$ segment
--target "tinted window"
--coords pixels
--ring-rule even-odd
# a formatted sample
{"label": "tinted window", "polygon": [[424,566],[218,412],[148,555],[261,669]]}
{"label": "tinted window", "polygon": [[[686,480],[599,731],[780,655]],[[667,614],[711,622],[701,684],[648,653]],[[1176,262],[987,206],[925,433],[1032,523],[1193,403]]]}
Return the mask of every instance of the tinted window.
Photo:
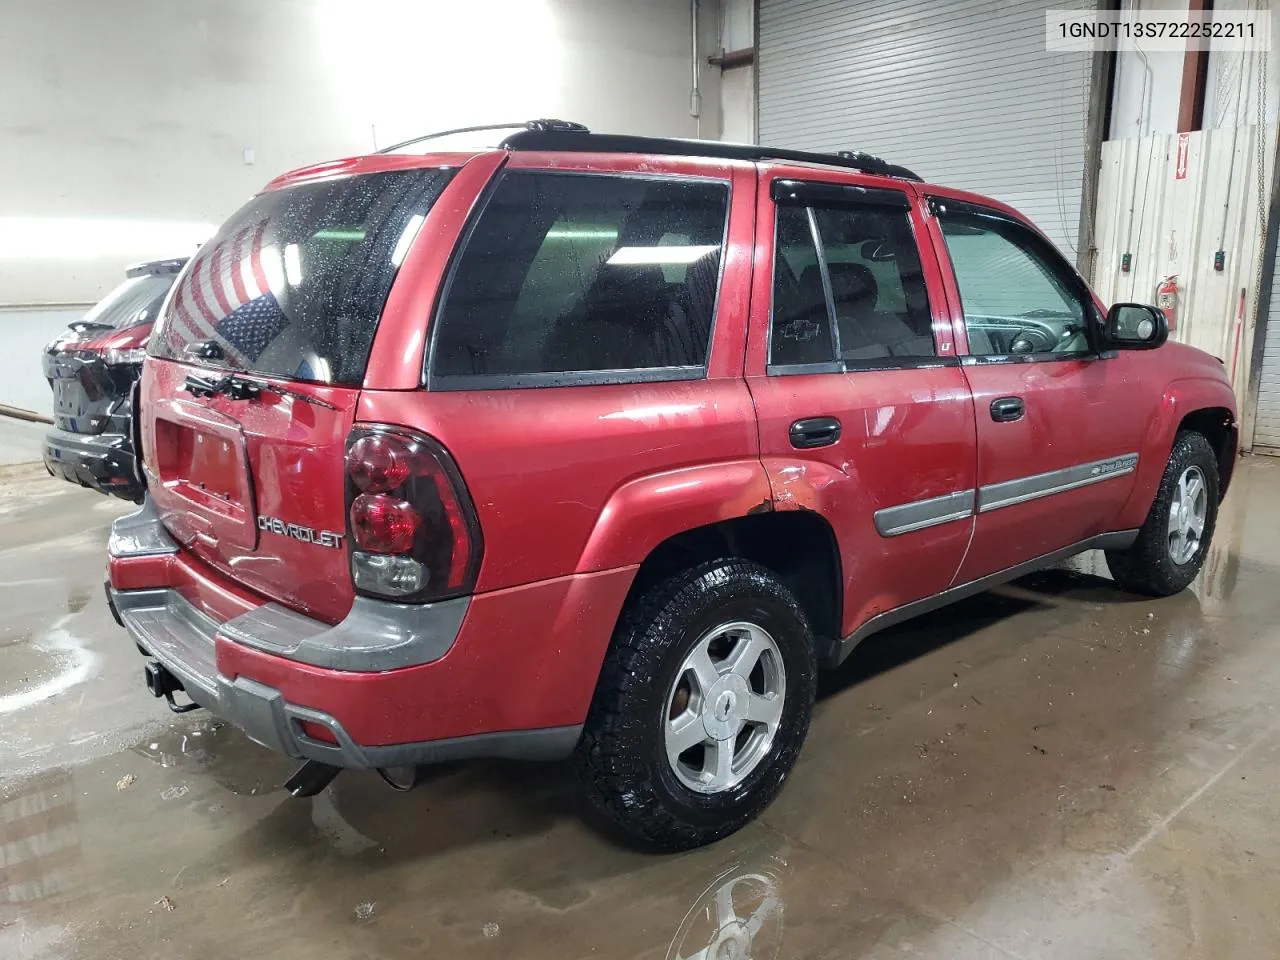
{"label": "tinted window", "polygon": [[917,248],[906,211],[869,206],[840,208],[815,208],[815,216],[829,271],[842,359],[851,361],[898,357],[926,357],[935,355],[931,317]]}
{"label": "tinted window", "polygon": [[271,191],[257,196],[231,218],[188,266],[169,303],[161,331],[151,337],[151,351],[158,356],[183,359],[188,345],[212,341],[225,357],[214,365],[289,378],[350,385],[361,383],[381,312],[398,267],[429,210],[450,176],[450,171],[431,169],[360,175]]}
{"label": "tinted window", "polygon": [[150,322],[154,322],[165,297],[173,283],[175,274],[165,274],[145,275],[128,279],[115,288],[86,313],[84,321],[123,329]]}
{"label": "tinted window", "polygon": [[835,349],[808,209],[799,206],[781,206],[777,208],[770,350],[770,363],[778,365],[788,365],[835,362]]}
{"label": "tinted window", "polygon": [[546,375],[624,370],[665,369],[695,373],[705,367],[717,293],[728,206],[728,184],[638,177],[510,172],[498,183],[464,245],[436,323],[431,365],[433,384],[449,378],[516,378],[507,385],[546,382]]}
{"label": "tinted window", "polygon": [[943,213],[939,218],[959,289],[971,355],[1086,353],[1089,349],[1085,331],[1086,310],[1070,268],[1033,232],[1008,221],[969,214]]}
{"label": "tinted window", "polygon": [[[870,205],[818,206],[808,207],[784,204],[777,207],[770,363],[777,365],[821,363],[839,360],[850,364],[935,355],[931,316],[918,251],[906,211]],[[823,266],[830,289],[829,301],[824,287]]]}

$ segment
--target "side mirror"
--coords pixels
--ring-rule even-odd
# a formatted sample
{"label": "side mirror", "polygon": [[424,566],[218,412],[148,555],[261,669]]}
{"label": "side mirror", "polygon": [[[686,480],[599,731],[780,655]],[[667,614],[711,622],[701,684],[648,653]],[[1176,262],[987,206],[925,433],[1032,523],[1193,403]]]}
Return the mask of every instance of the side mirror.
{"label": "side mirror", "polygon": [[1134,303],[1116,303],[1109,309],[1105,323],[1105,336],[1109,347],[1116,349],[1141,350],[1154,349],[1165,343],[1169,336],[1168,320],[1164,313],[1156,307]]}

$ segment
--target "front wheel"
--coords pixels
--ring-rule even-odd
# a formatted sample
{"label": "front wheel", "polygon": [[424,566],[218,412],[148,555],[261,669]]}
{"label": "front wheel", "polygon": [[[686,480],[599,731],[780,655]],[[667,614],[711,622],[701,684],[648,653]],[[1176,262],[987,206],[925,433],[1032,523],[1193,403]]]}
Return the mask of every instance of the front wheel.
{"label": "front wheel", "polygon": [[575,759],[591,802],[633,838],[648,846],[672,851],[705,845],[740,829],[772,801],[794,764],[810,723],[816,686],[816,662],[808,621],[790,590],[766,567],[740,560],[718,560],[694,568],[655,586],[622,617],[607,656]]}
{"label": "front wheel", "polygon": [[1124,551],[1106,551],[1108,567],[1119,585],[1128,591],[1155,596],[1168,596],[1185,589],[1195,578],[1202,566],[1214,531],[1219,501],[1219,478],[1216,454],[1206,438],[1198,432],[1185,431],[1178,434],[1153,504],[1134,544]]}

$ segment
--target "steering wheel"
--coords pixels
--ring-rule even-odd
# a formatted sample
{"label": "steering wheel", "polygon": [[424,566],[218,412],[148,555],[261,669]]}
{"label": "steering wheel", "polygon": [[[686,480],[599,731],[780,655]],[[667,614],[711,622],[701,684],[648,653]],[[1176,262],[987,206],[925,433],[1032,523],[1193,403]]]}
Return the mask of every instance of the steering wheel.
{"label": "steering wheel", "polygon": [[1023,328],[1013,338],[1009,346],[1010,353],[1021,354],[1053,352],[1058,344],[1059,340],[1057,336],[1048,330],[1037,326]]}
{"label": "steering wheel", "polygon": [[1060,327],[1044,321],[1049,317],[1057,318],[1062,316],[1052,311],[1037,310],[1021,315],[1017,318],[1022,327],[1014,336],[1010,343],[1010,353],[1018,354],[1037,353],[1050,353],[1062,351],[1083,329],[1082,325],[1072,320],[1068,320]]}

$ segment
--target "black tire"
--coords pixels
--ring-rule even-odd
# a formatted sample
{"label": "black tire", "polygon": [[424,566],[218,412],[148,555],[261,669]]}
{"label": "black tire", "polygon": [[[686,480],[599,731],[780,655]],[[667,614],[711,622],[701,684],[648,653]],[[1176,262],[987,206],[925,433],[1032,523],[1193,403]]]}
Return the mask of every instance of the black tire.
{"label": "black tire", "polygon": [[[1206,438],[1198,432],[1184,431],[1177,435],[1157,493],[1136,541],[1124,551],[1106,550],[1107,563],[1114,579],[1124,590],[1145,595],[1161,597],[1178,593],[1191,584],[1201,569],[1214,532],[1219,502],[1219,477],[1216,452]],[[1204,478],[1207,501],[1204,528],[1195,551],[1184,563],[1176,563],[1170,553],[1168,528],[1171,508],[1180,478],[1189,467],[1198,467]]]}
{"label": "black tire", "polygon": [[[576,766],[591,803],[641,846],[674,852],[706,845],[739,830],[773,801],[795,762],[809,727],[814,701],[817,671],[813,641],[807,618],[791,591],[767,568],[751,562],[729,559],[707,562],[658,584],[625,611],[615,632],[576,753]],[[720,793],[698,793],[679,780],[667,758],[664,735],[668,698],[687,655],[706,632],[727,621],[747,621],[763,628],[773,637],[786,672],[781,718],[768,752],[740,783]]]}

